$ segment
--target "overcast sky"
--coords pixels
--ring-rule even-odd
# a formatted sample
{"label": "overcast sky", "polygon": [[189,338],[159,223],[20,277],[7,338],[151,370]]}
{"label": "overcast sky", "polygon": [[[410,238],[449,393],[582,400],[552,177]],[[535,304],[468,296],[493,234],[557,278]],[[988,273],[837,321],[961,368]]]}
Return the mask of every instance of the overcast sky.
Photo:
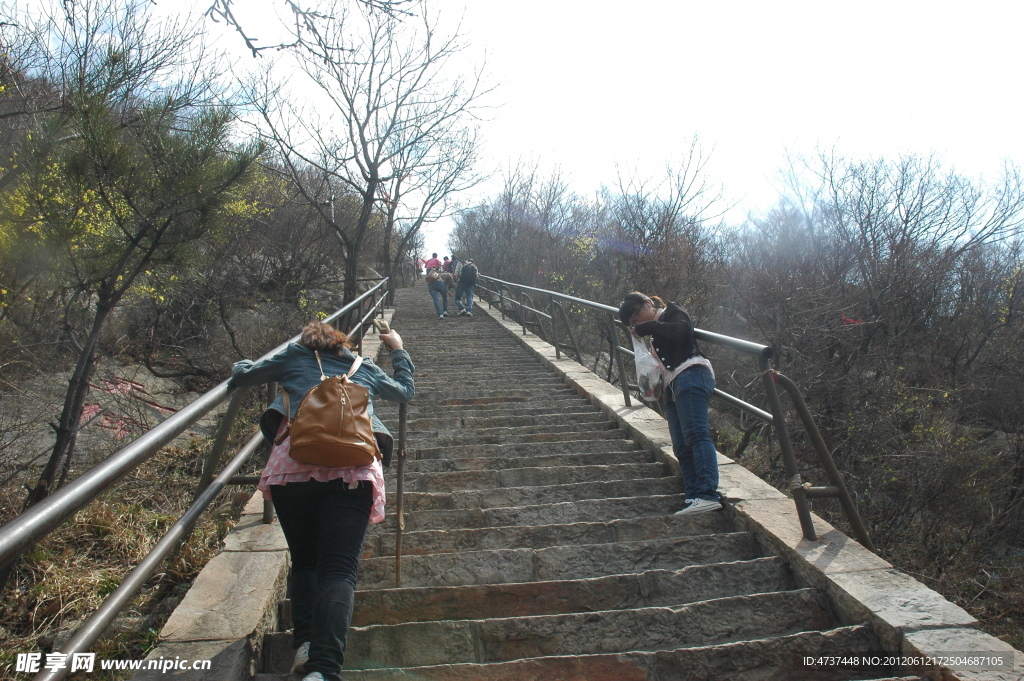
{"label": "overcast sky", "polygon": [[[665,165],[684,154],[694,134],[710,154],[709,173],[737,207],[727,215],[730,222],[771,206],[778,196],[778,175],[787,153],[812,154],[816,148],[834,148],[846,154],[896,157],[902,153],[938,153],[946,165],[973,176],[998,174],[1007,159],[1024,166],[1024,134],[1021,130],[1021,29],[1024,25],[1024,1],[862,0],[856,3],[801,0],[651,0],[635,3],[594,0],[431,0],[445,27],[458,23],[471,46],[465,53],[466,69],[485,61],[489,80],[498,87],[490,101],[495,107],[481,123],[486,167],[499,172],[520,162],[537,163],[545,174],[558,167],[576,192],[589,195],[604,185],[614,185],[618,171],[662,178]],[[447,252],[448,220],[427,230],[427,251]],[[282,0],[249,0],[233,5],[239,16],[252,15],[264,2],[283,7]],[[501,185],[498,177],[465,199],[471,202],[494,194]]]}
{"label": "overcast sky", "polygon": [[[635,3],[574,0],[519,0],[515,2],[434,0],[446,20],[462,18],[462,29],[479,54],[485,52],[488,69],[499,88],[494,98],[502,105],[483,126],[487,160],[500,169],[521,159],[540,162],[542,168],[560,167],[578,192],[588,193],[615,180],[618,168],[660,178],[665,164],[685,151],[693,134],[711,154],[710,173],[737,207],[730,220],[772,205],[777,195],[777,176],[788,152],[811,154],[819,146],[854,154],[897,156],[902,153],[939,153],[946,164],[972,175],[997,174],[1007,159],[1024,165],[1020,32],[1024,24],[1024,2],[1013,0],[958,2],[903,0],[832,2],[793,0],[758,1],[656,0]],[[427,248],[446,249],[441,229],[432,231]]]}

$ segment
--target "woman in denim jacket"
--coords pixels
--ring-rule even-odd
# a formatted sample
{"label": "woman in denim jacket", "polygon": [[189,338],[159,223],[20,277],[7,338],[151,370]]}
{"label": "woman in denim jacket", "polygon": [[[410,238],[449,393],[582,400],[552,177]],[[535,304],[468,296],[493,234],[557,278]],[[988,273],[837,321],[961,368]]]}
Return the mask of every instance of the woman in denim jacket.
{"label": "woman in denim jacket", "polygon": [[[288,455],[290,440],[286,438],[272,450],[258,487],[274,504],[292,557],[291,593],[296,655],[292,672],[307,672],[303,681],[339,681],[354,602],[355,581],[366,528],[383,520],[385,499],[383,473],[380,460],[362,467],[331,468],[297,462]],[[300,343],[291,343],[281,352],[258,363],[246,360],[235,363],[228,386],[245,388],[275,381],[289,394],[292,419],[304,394],[320,382],[321,371],[314,351],[319,352],[325,375],[345,375],[355,360],[344,334],[316,320],[304,326]],[[392,351],[393,378],[372,362],[364,361],[350,380],[370,389],[369,409],[373,430],[385,461],[390,461],[394,439],[372,410],[375,397],[406,403],[414,397],[413,364],[396,331],[379,336]],[[260,417],[261,431],[272,443],[284,428],[283,393]]]}
{"label": "woman in denim jacket", "polygon": [[654,353],[664,369],[666,378],[666,414],[675,455],[679,461],[685,489],[685,505],[676,515],[689,515],[721,510],[722,502],[717,490],[719,481],[717,455],[708,424],[708,402],[715,389],[714,371],[710,361],[700,352],[695,339],[691,320],[685,309],[675,303],[665,304],[662,299],[635,292],[627,295],[619,306],[619,320],[637,336],[651,336]]}

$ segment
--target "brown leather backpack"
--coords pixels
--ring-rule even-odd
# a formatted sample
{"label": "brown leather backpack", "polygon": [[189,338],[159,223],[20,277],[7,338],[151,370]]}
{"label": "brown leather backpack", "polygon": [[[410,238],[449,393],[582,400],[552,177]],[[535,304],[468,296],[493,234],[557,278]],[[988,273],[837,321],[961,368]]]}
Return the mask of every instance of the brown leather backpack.
{"label": "brown leather backpack", "polygon": [[316,356],[321,372],[321,382],[306,393],[299,405],[294,419],[289,425],[290,403],[287,391],[283,395],[286,428],[276,441],[281,442],[286,437],[291,436],[289,455],[299,462],[335,468],[370,465],[382,456],[373,433],[369,410],[370,390],[349,380],[364,360],[358,355],[347,374],[329,377],[325,376],[318,351]]}

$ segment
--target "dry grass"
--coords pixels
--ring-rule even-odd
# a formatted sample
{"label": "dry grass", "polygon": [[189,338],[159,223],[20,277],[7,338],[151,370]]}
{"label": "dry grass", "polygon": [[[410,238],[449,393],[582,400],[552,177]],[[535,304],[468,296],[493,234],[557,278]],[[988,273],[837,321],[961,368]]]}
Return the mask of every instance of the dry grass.
{"label": "dry grass", "polygon": [[[209,441],[193,437],[183,446],[169,446],[120,481],[114,489],[100,497],[26,553],[9,582],[0,605],[0,670],[12,674],[17,652],[50,651],[56,632],[73,627],[90,615],[148,553],[190,505]],[[201,569],[219,551],[223,538],[242,510],[238,500],[249,497],[252,491],[224,490],[199,521],[186,544],[152,576],[109,631],[92,649],[100,659],[142,659],[155,644],[159,630]],[[25,493],[20,485],[10,484],[0,491],[0,515],[7,521],[23,503]],[[252,418],[241,415],[239,428],[251,428]]]}

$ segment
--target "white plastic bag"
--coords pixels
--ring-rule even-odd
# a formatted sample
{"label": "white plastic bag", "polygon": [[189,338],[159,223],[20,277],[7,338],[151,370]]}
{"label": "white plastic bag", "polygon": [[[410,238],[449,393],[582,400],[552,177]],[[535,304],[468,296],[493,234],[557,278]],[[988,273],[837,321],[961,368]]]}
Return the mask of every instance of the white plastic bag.
{"label": "white plastic bag", "polygon": [[631,336],[633,345],[635,364],[640,395],[643,400],[651,402],[660,400],[664,389],[665,377],[663,368],[661,364],[648,347],[641,339],[635,336]]}

